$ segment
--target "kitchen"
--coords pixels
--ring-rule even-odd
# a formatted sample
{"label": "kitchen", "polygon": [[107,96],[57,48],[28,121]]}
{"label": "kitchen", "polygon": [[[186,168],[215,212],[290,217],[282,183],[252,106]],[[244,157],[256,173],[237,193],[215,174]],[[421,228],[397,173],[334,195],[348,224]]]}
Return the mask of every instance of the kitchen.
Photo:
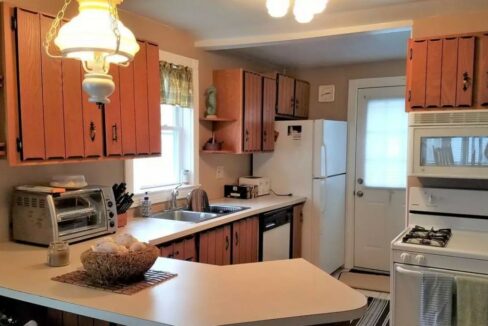
{"label": "kitchen", "polygon": [[[268,72],[283,69],[269,64],[267,60],[248,60],[245,52],[206,51],[203,47],[194,47],[196,40],[188,31],[159,23],[153,19],[145,18],[143,14],[134,14],[149,8],[132,8],[138,6],[133,2],[126,0],[120,10],[121,19],[138,38],[146,40],[148,44],[159,43],[161,50],[198,60],[193,82],[199,83],[195,89],[195,107],[200,108],[199,113],[194,115],[194,135],[193,161],[192,177],[208,192],[212,205],[224,196],[224,185],[236,183],[239,176],[250,175],[252,170],[250,155],[218,154],[199,153],[211,135],[215,124],[233,123],[233,121],[223,122],[203,121],[206,99],[204,92],[214,81],[214,70],[241,67],[246,71]],[[19,164],[18,153],[12,141],[12,128],[6,141],[7,159],[0,161],[0,172],[2,176],[0,213],[2,217],[1,239],[7,241],[9,237],[8,216],[10,216],[10,201],[13,187],[24,184],[36,184],[48,182],[54,175],[74,175],[83,174],[90,184],[111,185],[125,180],[127,168],[123,162],[116,159],[105,159],[89,158],[89,163],[80,163],[37,165],[35,161]],[[424,15],[417,14],[422,4],[414,3],[411,8],[418,16],[408,13],[397,14],[391,19],[407,20],[414,38],[430,37],[437,35],[455,35],[488,30],[483,14],[487,11],[475,12],[482,8],[486,10],[485,4],[481,0],[461,5],[451,1],[442,11],[434,5],[425,9]],[[347,120],[347,81],[342,79],[342,74],[347,75],[350,68],[345,68],[338,73],[341,77],[331,82],[319,80],[313,83],[310,88],[310,119],[327,118],[337,120]],[[483,180],[475,181],[463,181],[428,179],[419,180],[415,177],[409,177],[408,186],[418,186],[486,189]],[[390,63],[394,68],[387,72],[381,71],[385,65],[371,64],[370,72],[350,72],[348,79],[400,76],[404,74],[404,65]],[[239,202],[239,206],[254,206],[244,214],[258,214],[277,208],[299,204],[299,199],[280,197],[281,204],[277,206],[266,202],[266,195],[259,199],[263,201],[264,208],[252,201]],[[338,89],[336,101],[326,105],[338,105],[339,109],[317,109],[321,104],[317,100],[318,85],[335,84]],[[16,5],[27,8],[30,12],[40,12],[54,15],[63,5],[59,2],[42,3],[38,1],[11,1]],[[375,9],[363,9],[364,17],[368,17],[372,21],[362,20],[350,15],[351,31],[368,28],[367,24],[384,24],[381,17],[374,16]],[[78,257],[80,252],[72,245],[72,264],[64,270],[51,269],[48,279],[81,266]],[[233,222],[231,216],[225,223],[214,220],[196,224],[193,233],[203,231],[206,227],[211,228]],[[162,235],[165,243],[190,235],[189,231],[182,228],[176,233]],[[298,80],[313,80],[306,70],[289,73]],[[142,241],[154,240],[145,236],[145,232],[139,233],[136,226],[129,231]],[[76,4],[72,3],[69,9],[67,17],[73,17],[76,13]],[[179,276],[167,282],[168,286],[173,282],[182,282],[178,278],[183,276],[182,272],[178,272]],[[351,256],[350,247],[345,243],[346,260]],[[162,201],[169,200],[171,191],[162,194]],[[364,313],[364,302],[361,307],[353,319]],[[265,16],[264,0],[258,6]],[[181,197],[185,196],[189,189],[180,189]],[[181,64],[189,67],[193,64],[191,60]],[[220,177],[216,178],[218,167],[222,167]],[[6,80],[4,89],[8,90],[11,84]],[[159,201],[155,195],[150,195],[151,201]],[[281,132],[277,141],[283,140],[285,135]],[[340,83],[344,84],[342,92],[338,92]],[[8,126],[12,117],[6,117]],[[331,25],[321,28],[330,28],[339,27]],[[292,188],[283,192],[295,192]],[[394,11],[399,9],[401,7],[389,8]],[[13,165],[26,165],[28,166],[9,167]],[[6,44],[4,35],[2,47]],[[170,268],[164,263],[164,270]],[[8,101],[15,97],[3,98]],[[81,315],[89,315],[85,310]],[[175,63],[173,59],[164,60]],[[266,23],[272,18],[266,17]],[[74,311],[73,305],[68,311]],[[219,115],[219,104],[216,111]],[[175,261],[166,264],[177,264]],[[112,322],[123,322],[119,319]],[[41,251],[45,256],[45,248]],[[207,20],[208,26],[213,25]],[[148,227],[152,232],[155,228]],[[332,0],[330,6],[334,9]],[[2,71],[6,76],[8,71]],[[304,246],[305,254],[308,249]],[[308,323],[303,321],[294,323]]]}

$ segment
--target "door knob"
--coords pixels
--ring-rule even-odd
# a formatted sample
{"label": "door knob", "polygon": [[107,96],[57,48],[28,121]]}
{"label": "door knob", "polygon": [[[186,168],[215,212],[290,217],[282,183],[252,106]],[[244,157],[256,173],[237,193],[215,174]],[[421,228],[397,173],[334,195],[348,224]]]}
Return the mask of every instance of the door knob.
{"label": "door knob", "polygon": [[363,185],[364,180],[362,178],[358,178],[357,181],[357,183],[361,185],[362,183]]}
{"label": "door knob", "polygon": [[363,197],[364,193],[361,191],[357,191],[356,193],[357,197]]}

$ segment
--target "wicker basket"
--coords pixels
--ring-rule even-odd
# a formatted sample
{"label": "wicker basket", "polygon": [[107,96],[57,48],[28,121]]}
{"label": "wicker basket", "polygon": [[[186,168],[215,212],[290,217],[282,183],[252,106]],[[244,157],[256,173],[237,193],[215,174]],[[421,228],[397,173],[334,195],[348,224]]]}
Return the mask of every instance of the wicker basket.
{"label": "wicker basket", "polygon": [[94,252],[90,249],[81,254],[81,261],[87,273],[92,280],[97,283],[102,284],[127,283],[141,279],[146,271],[153,265],[160,253],[157,247],[146,244],[146,248],[140,251],[130,252],[123,254]]}

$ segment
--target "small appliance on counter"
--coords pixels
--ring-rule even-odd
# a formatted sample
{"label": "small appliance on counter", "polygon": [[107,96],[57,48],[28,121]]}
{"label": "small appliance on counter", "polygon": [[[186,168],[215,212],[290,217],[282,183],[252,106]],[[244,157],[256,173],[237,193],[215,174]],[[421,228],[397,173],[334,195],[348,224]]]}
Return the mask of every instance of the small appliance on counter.
{"label": "small appliance on counter", "polygon": [[55,241],[64,241],[71,243],[117,232],[117,215],[115,198],[111,187],[92,186],[81,189],[62,192],[41,192],[37,190],[30,191],[27,185],[16,189],[13,194],[11,215],[13,240],[46,246]]}
{"label": "small appliance on counter", "polygon": [[247,185],[225,185],[224,188],[224,196],[228,198],[245,199],[251,199],[256,197],[257,195],[257,186]]}
{"label": "small appliance on counter", "polygon": [[257,196],[269,195],[271,186],[270,184],[270,180],[268,177],[252,176],[249,176],[245,177],[240,177],[239,180],[239,184],[240,186],[245,185],[257,186]]}

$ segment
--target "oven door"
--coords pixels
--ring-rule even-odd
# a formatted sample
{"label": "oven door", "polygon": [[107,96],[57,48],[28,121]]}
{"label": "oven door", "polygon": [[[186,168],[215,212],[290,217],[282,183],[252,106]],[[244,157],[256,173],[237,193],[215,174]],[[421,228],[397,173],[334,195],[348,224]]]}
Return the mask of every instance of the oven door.
{"label": "oven door", "polygon": [[420,127],[410,127],[409,171],[411,175],[429,177],[467,178],[488,179],[488,126],[464,125],[456,125],[458,126]]}
{"label": "oven door", "polygon": [[477,278],[488,278],[488,275],[479,274],[433,268],[421,267],[413,265],[399,264],[395,262],[393,277],[393,293],[391,305],[392,308],[391,315],[392,326],[403,326],[420,325],[421,301],[421,287],[422,273],[428,272],[431,273],[437,273],[445,275],[460,276],[469,276]]}

